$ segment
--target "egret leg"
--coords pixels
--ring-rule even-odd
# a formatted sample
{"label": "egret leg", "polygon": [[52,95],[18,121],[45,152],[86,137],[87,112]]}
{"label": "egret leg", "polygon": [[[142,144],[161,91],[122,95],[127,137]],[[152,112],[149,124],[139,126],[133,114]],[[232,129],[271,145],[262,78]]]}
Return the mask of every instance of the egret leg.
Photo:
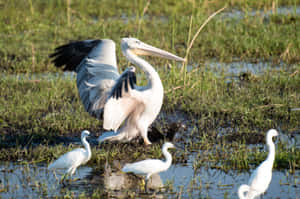
{"label": "egret leg", "polygon": [[145,179],[145,184],[144,188],[146,193],[148,192],[148,179]]}
{"label": "egret leg", "polygon": [[67,178],[68,174],[69,173],[67,173],[63,175],[60,181],[61,184],[65,187],[66,186],[66,182],[65,182]]}
{"label": "egret leg", "polygon": [[[76,167],[72,168],[72,170],[70,172],[70,176],[73,176],[77,168],[78,167]],[[81,178],[76,178],[72,180],[71,178],[71,181],[76,181],[80,179]]]}
{"label": "egret leg", "polygon": [[148,182],[151,176],[151,174],[148,174],[145,179],[145,191],[147,194],[148,190]]}
{"label": "egret leg", "polygon": [[59,180],[57,176],[55,170],[53,173],[56,180],[58,181]]}

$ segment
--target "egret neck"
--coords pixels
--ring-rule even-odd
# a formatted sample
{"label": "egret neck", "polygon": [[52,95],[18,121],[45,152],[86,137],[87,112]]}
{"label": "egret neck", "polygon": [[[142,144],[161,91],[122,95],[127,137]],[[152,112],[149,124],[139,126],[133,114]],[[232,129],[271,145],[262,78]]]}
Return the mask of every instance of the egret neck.
{"label": "egret neck", "polygon": [[87,136],[82,136],[81,139],[82,143],[86,150],[87,156],[87,162],[91,157],[91,151],[90,146],[86,139]]}
{"label": "egret neck", "polygon": [[168,151],[168,147],[164,146],[162,150],[163,154],[164,155],[166,159],[164,163],[165,169],[168,169],[171,165],[172,161],[172,157],[170,153]]}
{"label": "egret neck", "polygon": [[268,134],[267,139],[266,141],[269,149],[269,153],[267,157],[266,162],[268,162],[268,166],[272,168],[273,167],[273,163],[275,158],[275,146],[272,140],[272,136]]}

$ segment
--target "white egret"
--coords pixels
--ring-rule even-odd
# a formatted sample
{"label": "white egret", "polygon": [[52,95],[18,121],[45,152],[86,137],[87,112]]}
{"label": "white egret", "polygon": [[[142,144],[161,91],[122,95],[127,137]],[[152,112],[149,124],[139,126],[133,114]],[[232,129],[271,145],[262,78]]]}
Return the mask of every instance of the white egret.
{"label": "white egret", "polygon": [[118,71],[115,50],[115,43],[111,40],[107,39],[97,40],[89,40],[74,42],[58,47],[50,57],[54,57],[53,61],[56,67],[66,66],[63,69],[77,72],[77,85],[80,97],[86,110],[93,116],[100,119],[103,112],[103,125],[104,129],[113,131],[104,133],[98,140],[100,143],[106,140],[115,141],[120,140],[125,141],[129,141],[138,136],[142,137],[146,145],[151,143],[147,137],[147,133],[148,128],[157,116],[161,108],[163,101],[163,86],[161,81],[159,75],[152,66],[137,55],[143,55],[156,56],[172,60],[181,61],[186,61],[184,59],[165,51],[146,44],[134,38],[123,38],[121,42],[121,48],[124,55],[130,62],[138,66],[146,73],[148,80],[148,84],[142,87],[136,86],[135,67],[129,67],[120,75]]}
{"label": "white egret", "polygon": [[[272,140],[273,136],[278,136],[278,132],[274,129],[272,129],[267,132],[266,141],[267,144],[269,149],[269,153],[266,160],[260,164],[252,174],[249,180],[249,181],[248,185],[242,185],[239,187],[238,194],[240,199],[253,199],[258,196],[264,193],[267,189],[271,181],[272,177],[272,170],[273,164],[275,157],[275,146]],[[246,196],[245,194],[246,191]]]}
{"label": "white egret", "polygon": [[170,153],[168,152],[168,148],[175,148],[175,147],[172,143],[168,142],[165,142],[162,148],[163,155],[165,156],[166,160],[164,161],[157,159],[151,159],[143,160],[138,162],[127,164],[122,168],[122,171],[128,173],[130,172],[135,174],[140,175],[146,176],[145,190],[147,190],[147,183],[151,176],[152,175],[167,170],[171,165],[172,161],[172,157]]}
{"label": "white egret", "polygon": [[65,169],[66,171],[65,176],[64,174],[63,179],[68,175],[72,176],[75,172],[77,168],[81,165],[85,164],[90,160],[91,156],[91,151],[89,143],[86,141],[86,137],[89,136],[90,132],[86,130],[83,130],[81,134],[81,141],[85,148],[78,148],[71,151],[61,156],[55,161],[48,166],[49,171],[50,170],[55,169]]}

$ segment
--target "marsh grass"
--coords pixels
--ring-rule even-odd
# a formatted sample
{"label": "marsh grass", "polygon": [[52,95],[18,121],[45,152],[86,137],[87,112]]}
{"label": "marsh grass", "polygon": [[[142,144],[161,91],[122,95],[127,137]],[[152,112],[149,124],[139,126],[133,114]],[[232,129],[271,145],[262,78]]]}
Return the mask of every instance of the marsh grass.
{"label": "marsh grass", "polygon": [[[22,1],[17,3],[13,1],[1,4],[0,23],[1,36],[0,41],[0,62],[1,70],[10,73],[52,71],[56,71],[48,57],[55,47],[71,40],[77,40],[99,38],[110,38],[116,41],[119,47],[120,38],[126,36],[137,37],[141,40],[164,49],[171,49],[179,55],[184,56],[189,42],[189,32],[194,34],[208,16],[221,7],[227,5],[226,11],[230,12],[233,8],[241,9],[246,13],[256,9],[268,11],[274,9],[273,1],[265,1],[261,3],[234,1],[222,2],[217,0],[213,5],[204,0],[199,2],[187,1],[171,1],[162,3],[138,0],[134,3],[118,1],[102,3],[98,1],[91,0],[86,4],[79,1],[57,1],[45,2],[38,0],[35,1]],[[288,15],[279,15],[275,13],[269,17],[261,16],[246,16],[240,19],[223,17],[219,14],[211,20],[195,41],[189,55],[189,63],[198,63],[209,58],[217,58],[223,61],[230,61],[238,56],[241,60],[266,59],[276,62],[283,61],[290,63],[299,62],[300,41],[298,36],[300,32],[299,25],[299,17],[292,13]],[[119,61],[120,65],[127,65],[118,47],[118,57],[122,57]],[[297,6],[297,2],[285,2],[286,6]],[[276,1],[276,7],[282,6],[284,1]],[[194,20],[190,29],[191,18]]]}
{"label": "marsh grass", "polygon": [[[290,75],[294,72],[271,72],[246,81],[233,81],[229,83],[225,83],[225,77],[216,77],[212,72],[198,69],[193,72],[187,72],[185,78],[180,74],[180,68],[174,67],[159,72],[166,90],[163,111],[171,114],[174,110],[185,112],[193,118],[192,125],[196,125],[197,129],[189,135],[194,142],[187,150],[206,150],[208,158],[201,157],[200,165],[207,160],[217,167],[219,161],[226,160],[227,167],[223,165],[223,169],[241,169],[249,167],[249,158],[241,154],[244,150],[234,145],[239,140],[221,140],[221,145],[215,144],[220,142],[215,133],[210,131],[220,126],[238,127],[240,132],[235,135],[247,140],[252,131],[261,133],[262,137],[267,129],[279,126],[283,129],[295,129],[299,123],[299,113],[295,111],[290,111],[292,107],[297,107],[299,100],[299,88],[300,80],[298,75]],[[46,77],[38,79],[24,79],[5,78],[1,79],[1,107],[0,112],[2,121],[0,126],[2,134],[1,143],[2,150],[7,154],[11,153],[10,148],[7,152],[6,147],[18,147],[20,152],[11,156],[11,160],[18,160],[24,152],[28,159],[42,158],[37,161],[50,160],[40,155],[34,155],[35,150],[42,151],[38,148],[27,149],[34,145],[35,147],[38,143],[46,146],[62,142],[70,143],[74,137],[78,136],[83,129],[89,129],[95,136],[99,136],[103,129],[100,121],[93,118],[86,113],[78,96],[74,79],[66,79],[62,78],[52,79]],[[131,161],[150,157],[162,157],[160,146],[156,145],[146,149],[140,147],[132,153]],[[291,165],[291,168],[299,168],[298,150],[281,154],[281,158],[278,168],[286,167]],[[110,160],[123,158],[123,151],[130,151],[130,145],[118,150],[118,147],[108,148]],[[95,151],[99,159],[91,160],[97,165],[104,162],[105,150]],[[215,154],[209,151],[214,151],[216,146],[221,147],[219,153]],[[238,153],[225,153],[231,148],[235,148]],[[166,123],[157,121],[156,126],[169,125]],[[179,155],[178,161],[184,161],[184,157]],[[28,150],[32,152],[32,156],[28,155]],[[292,158],[291,161],[283,158]],[[10,156],[6,154],[3,158]],[[46,150],[45,154],[50,154]]]}
{"label": "marsh grass", "polygon": [[[279,15],[275,12],[270,16],[251,16],[246,14],[256,9],[265,11],[274,10],[282,5],[295,7],[300,4],[299,0],[293,1],[230,1],[167,1],[162,2],[145,0],[125,1],[120,0],[103,2],[94,0],[87,2],[77,0],[55,1],[13,1],[0,2],[0,71],[4,74],[0,80],[0,160],[17,161],[28,163],[50,162],[66,152],[81,146],[73,143],[80,141],[79,136],[83,129],[90,130],[95,138],[103,132],[102,122],[87,114],[78,96],[75,80],[58,77],[53,79],[46,76],[42,78],[5,78],[11,74],[46,72],[50,73],[59,71],[52,65],[48,56],[55,47],[71,40],[77,40],[99,38],[110,38],[116,41],[119,67],[123,70],[128,64],[119,49],[120,38],[124,36],[132,36],[160,48],[169,50],[183,57],[194,33],[198,30],[199,26],[216,10],[226,5],[226,10],[239,9],[246,13],[243,18],[234,18],[217,16],[208,23],[195,41],[188,55],[190,64],[199,65],[190,72],[174,63],[157,59],[149,59],[158,71],[164,85],[165,95],[162,113],[166,114],[185,113],[193,130],[187,132],[181,144],[186,146],[185,150],[173,156],[175,163],[184,163],[190,153],[197,153],[193,166],[195,170],[203,166],[207,166],[227,171],[232,169],[241,170],[253,168],[265,159],[267,153],[258,146],[253,148],[248,147],[250,137],[259,134],[256,144],[263,144],[266,129],[279,127],[288,132],[299,128],[300,111],[290,111],[299,107],[300,95],[300,64],[300,39],[299,16],[292,13],[287,15]],[[111,163],[115,160],[132,162],[148,158],[162,158],[161,143],[146,148],[138,142],[128,144],[104,144],[99,146],[92,143],[92,160],[87,164],[101,170],[106,162]],[[283,61],[287,64],[286,68],[279,70],[271,70],[259,76],[242,74],[229,82],[226,74],[216,75],[203,64],[204,60],[213,58],[227,63],[233,60],[270,61],[276,65]],[[299,169],[300,161],[299,149],[285,150],[278,146],[274,168],[279,169],[288,169],[292,173]],[[239,129],[230,137],[219,138],[216,128],[227,127]],[[83,194],[78,197],[87,198],[108,197],[106,192],[97,188],[91,196]],[[154,125],[162,129],[169,123],[162,120],[157,120]],[[128,190],[128,197],[134,198],[139,194]],[[145,84],[145,76],[139,76],[139,84]],[[71,193],[65,193],[65,198],[75,198]],[[171,181],[169,190],[173,191]],[[289,63],[296,63],[292,68]]]}
{"label": "marsh grass", "polygon": [[[199,123],[202,125],[207,125],[207,120],[212,121],[217,120],[220,125],[229,122],[233,128],[235,123],[242,125],[254,126],[258,128],[266,128],[289,125],[293,122],[295,127],[299,121],[299,113],[290,111],[291,107],[297,107],[299,100],[299,86],[300,81],[299,76],[291,76],[292,73],[280,72],[270,72],[258,77],[244,81],[233,81],[227,84],[224,77],[216,77],[213,73],[202,70],[200,65],[200,68],[188,74],[184,85],[185,79],[176,67],[172,68],[168,73],[161,74],[165,88],[169,88],[165,92],[166,97],[163,109],[168,110],[175,107],[190,114],[201,115]],[[282,120],[288,122],[285,124],[280,123]]]}

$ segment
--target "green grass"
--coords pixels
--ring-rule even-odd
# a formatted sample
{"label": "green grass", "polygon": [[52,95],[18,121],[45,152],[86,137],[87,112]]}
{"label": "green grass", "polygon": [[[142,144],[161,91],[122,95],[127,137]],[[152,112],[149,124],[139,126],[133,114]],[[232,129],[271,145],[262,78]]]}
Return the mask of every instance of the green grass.
{"label": "green grass", "polygon": [[[202,158],[204,162],[209,160],[217,166],[219,161],[226,161],[231,169],[234,164],[238,169],[249,168],[248,164],[238,164],[248,160],[238,158],[243,156],[239,155],[244,150],[235,150],[239,153],[222,153],[233,147],[234,143],[240,143],[240,140],[251,138],[251,134],[258,132],[263,136],[267,129],[280,127],[286,131],[291,131],[298,128],[299,122],[299,112],[290,110],[294,107],[298,107],[299,97],[299,88],[300,80],[299,75],[290,75],[294,72],[271,72],[263,76],[256,76],[246,81],[234,81],[230,83],[225,83],[225,77],[217,77],[208,71],[189,72],[181,74],[178,68],[174,67],[170,71],[160,72],[161,77],[164,81],[165,97],[163,111],[170,114],[174,111],[182,111],[195,118],[190,125],[198,125],[198,131],[189,133],[195,143],[188,147],[187,150],[198,150],[205,146],[207,151],[213,151],[214,143],[219,143],[214,129],[225,125],[240,129],[236,136],[241,136],[241,139],[234,140],[232,145],[230,139],[225,142],[219,156],[215,156],[212,152],[208,152],[208,159]],[[38,80],[22,78],[18,79],[12,78],[2,78],[0,82],[2,95],[0,99],[2,105],[0,111],[2,141],[1,145],[5,155],[1,159],[7,159],[14,148],[6,150],[10,143],[19,148],[20,153],[13,153],[10,159],[15,160],[20,158],[18,154],[22,156],[32,144],[40,143],[46,145],[61,142],[61,137],[73,137],[79,134],[81,130],[88,129],[97,137],[103,132],[102,123],[88,115],[85,111],[78,96],[75,81],[71,79],[43,77]],[[140,147],[133,154],[131,158],[143,159],[149,156],[156,157],[162,157],[160,147],[149,148],[142,152]],[[286,152],[282,159],[283,164],[278,164],[278,168],[286,168],[291,157],[295,168],[299,167],[298,149],[294,153]],[[32,156],[25,155],[31,161],[40,161],[46,159],[41,155],[34,155],[35,151],[42,151],[38,148],[30,149]],[[115,158],[120,159],[124,157],[123,151],[129,151],[115,148],[115,151],[110,150],[111,161]],[[159,120],[153,125],[161,127],[167,124]],[[95,157],[103,157],[104,151],[96,152]],[[103,163],[104,158],[97,159],[90,162],[98,163]],[[178,161],[182,161],[185,157],[179,156]],[[211,133],[202,134],[207,130]],[[49,151],[44,154],[49,157]],[[142,155],[146,150],[148,155]]]}
{"label": "green grass", "polygon": [[2,106],[0,110],[2,114],[1,119],[1,128],[8,128],[7,133],[9,134],[20,131],[26,134],[34,133],[44,135],[60,133],[60,135],[69,134],[88,127],[93,129],[97,128],[102,124],[97,120],[93,119],[86,113],[78,99],[76,86],[74,81],[70,80],[55,79],[51,80],[15,80],[5,80],[5,78],[1,80],[2,90],[1,101]]}
{"label": "green grass", "polygon": [[[245,81],[233,81],[227,84],[225,77],[217,77],[213,74],[202,69],[205,66],[200,66],[199,69],[191,73],[181,73],[176,69],[170,72],[163,73],[161,76],[164,81],[164,85],[166,89],[166,96],[164,106],[165,110],[177,108],[192,114],[199,115],[200,120],[205,119],[202,123],[210,121],[230,122],[233,127],[235,124],[242,125],[254,126],[258,128],[266,129],[282,125],[286,127],[294,128],[298,126],[299,122],[299,112],[291,112],[290,109],[299,106],[300,79],[298,75],[291,75],[299,70],[299,66],[290,72],[278,71],[271,71],[261,76],[249,76]],[[281,121],[285,121],[283,125]]]}
{"label": "green grass", "polygon": [[[169,49],[184,57],[187,45],[191,16],[193,19],[191,33],[193,34],[209,15],[226,4],[228,8],[223,12],[229,12],[234,9],[240,9],[246,13],[256,9],[268,11],[272,9],[272,1],[257,2],[253,1],[217,1],[213,3],[206,1],[200,1],[193,4],[189,1],[168,1],[163,3],[152,1],[143,16],[143,10],[146,5],[146,1],[123,2],[123,1],[106,2],[92,0],[88,2],[74,1],[68,6],[66,1],[53,1],[49,2],[24,0],[20,2],[11,1],[1,3],[0,24],[0,53],[1,57],[0,62],[1,70],[10,73],[52,71],[57,71],[50,63],[48,56],[53,50],[57,46],[72,40],[96,38],[111,38],[117,42],[118,47],[121,37],[128,36],[137,37],[141,40],[164,49]],[[219,60],[228,61],[238,58],[242,60],[256,60],[267,59],[275,62],[284,61],[288,63],[295,63],[300,61],[299,17],[292,13],[288,15],[280,15],[274,14],[267,18],[263,16],[246,16],[242,19],[224,18],[222,14],[215,17],[204,29],[196,40],[191,51],[189,58],[189,63],[200,63],[209,58],[215,58]],[[298,5],[299,1],[275,1],[277,7],[283,4],[293,7]],[[125,60],[118,49],[118,54],[120,65],[125,65]]]}

